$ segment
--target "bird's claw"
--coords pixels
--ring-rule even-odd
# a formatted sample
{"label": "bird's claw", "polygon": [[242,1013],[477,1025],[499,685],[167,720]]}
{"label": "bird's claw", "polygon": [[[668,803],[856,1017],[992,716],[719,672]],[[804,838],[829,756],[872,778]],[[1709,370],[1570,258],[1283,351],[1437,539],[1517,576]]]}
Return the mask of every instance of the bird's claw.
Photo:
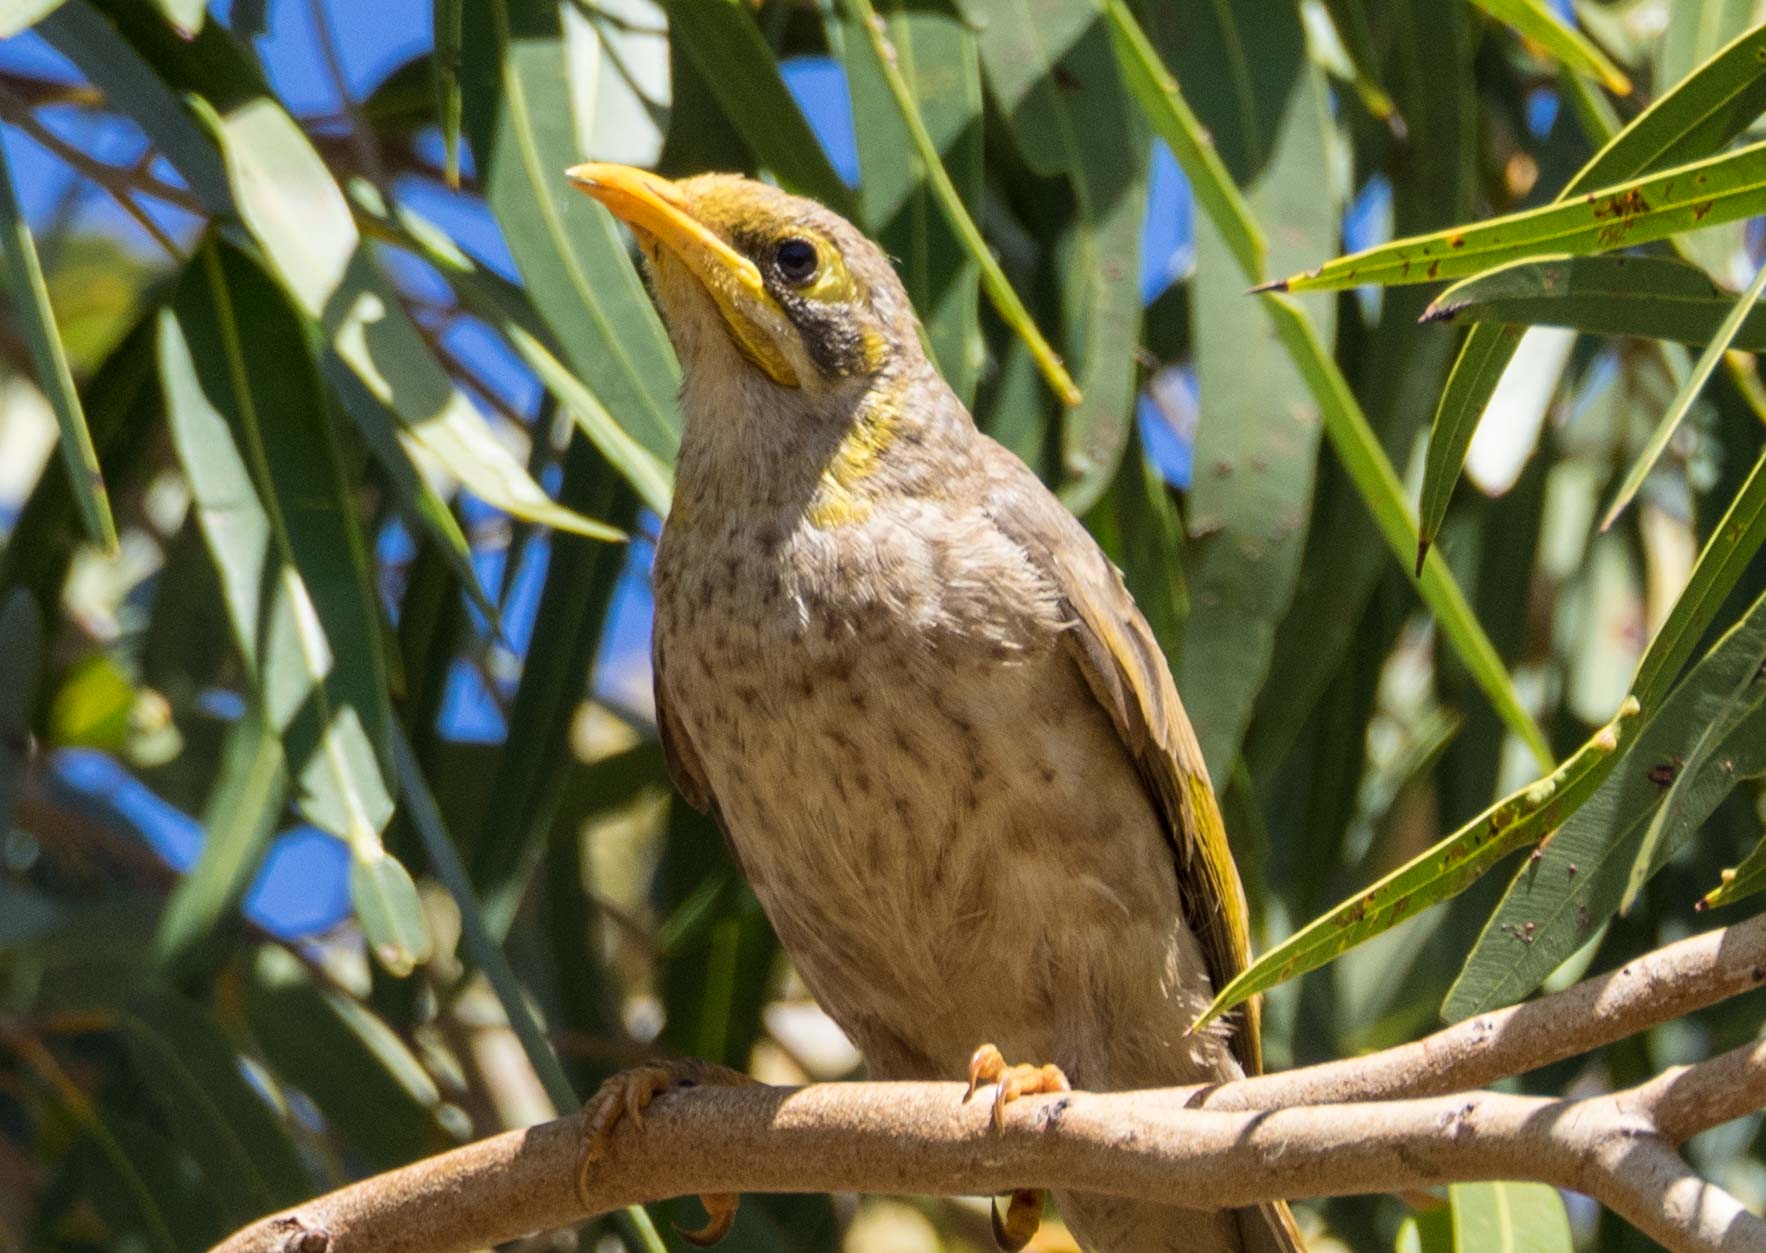
{"label": "bird's claw", "polygon": [[979,1087],[988,1084],[997,1085],[991,1113],[994,1129],[1003,1129],[1005,1105],[1023,1096],[1070,1091],[1072,1086],[1060,1068],[1052,1064],[1007,1064],[999,1049],[991,1044],[983,1044],[972,1054],[969,1065],[969,1083],[965,1101],[971,1100]]}
{"label": "bird's claw", "polygon": [[[710,1084],[733,1085],[755,1082],[752,1078],[732,1069],[693,1059],[675,1059],[633,1068],[607,1079],[583,1107],[577,1166],[577,1191],[586,1208],[592,1208],[590,1185],[593,1167],[608,1156],[612,1133],[623,1118],[640,1135],[644,1130],[643,1110],[662,1092]],[[715,1193],[699,1197],[710,1219],[703,1227],[692,1231],[676,1228],[684,1239],[700,1247],[710,1247],[728,1234],[738,1208],[739,1194]]]}
{"label": "bird's claw", "polygon": [[1009,1194],[1003,1214],[996,1198],[990,1210],[992,1233],[997,1247],[1005,1253],[1020,1253],[1035,1235],[1040,1227],[1044,1205],[1044,1193],[1039,1189],[1022,1189]]}

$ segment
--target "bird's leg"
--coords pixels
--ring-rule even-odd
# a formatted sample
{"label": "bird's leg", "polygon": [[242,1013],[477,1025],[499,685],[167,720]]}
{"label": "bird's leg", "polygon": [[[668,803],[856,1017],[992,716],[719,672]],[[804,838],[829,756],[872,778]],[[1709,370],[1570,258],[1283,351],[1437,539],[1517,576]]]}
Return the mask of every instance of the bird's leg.
{"label": "bird's leg", "polygon": [[[642,1111],[657,1096],[669,1090],[708,1085],[738,1086],[757,1082],[752,1077],[724,1066],[688,1057],[644,1065],[619,1073],[606,1080],[584,1107],[581,1125],[577,1180],[579,1198],[588,1206],[590,1201],[589,1182],[594,1165],[608,1156],[611,1133],[623,1117],[640,1135],[644,1128]],[[716,1193],[699,1197],[710,1219],[703,1227],[692,1231],[677,1229],[685,1240],[704,1248],[716,1243],[730,1231],[740,1201],[737,1193]]]}
{"label": "bird's leg", "polygon": [[972,1054],[969,1065],[969,1085],[965,1100],[971,1099],[979,1087],[986,1084],[997,1084],[992,1110],[992,1120],[996,1130],[1003,1127],[1005,1105],[1021,1096],[1070,1091],[1071,1085],[1060,1068],[1052,1064],[1030,1064],[1008,1065],[997,1047],[989,1043],[982,1045]]}
{"label": "bird's leg", "polygon": [[1007,1253],[1020,1253],[1036,1234],[1040,1226],[1044,1207],[1044,1193],[1039,1189],[1024,1189],[1010,1193],[1003,1213],[996,1198],[990,1209],[992,1232],[997,1247]]}
{"label": "bird's leg", "polygon": [[[1003,1126],[1004,1108],[1011,1101],[1026,1095],[1071,1091],[1070,1083],[1060,1068],[1052,1064],[1030,1064],[1008,1065],[997,1046],[982,1044],[972,1055],[969,1064],[969,1085],[965,1100],[971,1099],[979,1087],[985,1084],[997,1085],[991,1112],[992,1121],[996,1131]],[[991,1209],[992,1230],[997,1246],[1006,1253],[1017,1253],[1027,1245],[1039,1229],[1044,1207],[1044,1193],[1039,1189],[1021,1189],[1010,1194],[1003,1213],[997,1199]]]}

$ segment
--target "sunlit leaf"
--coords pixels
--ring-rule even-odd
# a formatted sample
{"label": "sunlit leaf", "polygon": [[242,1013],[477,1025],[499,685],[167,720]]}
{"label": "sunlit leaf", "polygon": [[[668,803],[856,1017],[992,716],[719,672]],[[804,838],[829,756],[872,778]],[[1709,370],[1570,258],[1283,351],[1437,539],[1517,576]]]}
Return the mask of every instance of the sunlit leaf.
{"label": "sunlit leaf", "polygon": [[[1765,24],[1741,36],[1714,54],[1608,141],[1560,192],[1559,202],[1587,194],[1601,185],[1632,178],[1671,161],[1687,161],[1716,151],[1751,124],[1766,106],[1766,28]],[[1493,327],[1474,327],[1461,351],[1460,362],[1439,401],[1426,460],[1420,507],[1423,548],[1434,542],[1476,428],[1520,337]]]}

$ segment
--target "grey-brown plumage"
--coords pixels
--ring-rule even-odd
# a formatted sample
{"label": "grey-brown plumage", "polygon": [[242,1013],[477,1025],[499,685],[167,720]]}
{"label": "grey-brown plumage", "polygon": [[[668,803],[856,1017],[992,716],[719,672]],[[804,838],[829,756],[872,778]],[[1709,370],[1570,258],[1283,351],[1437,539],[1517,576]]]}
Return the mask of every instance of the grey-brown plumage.
{"label": "grey-brown plumage", "polygon": [[[660,195],[727,245],[746,284],[726,285],[693,247],[638,230],[683,369],[684,430],[674,504],[654,562],[656,711],[674,775],[686,799],[715,813],[792,961],[880,1078],[960,1078],[976,1045],[990,1040],[1012,1061],[1055,1062],[1080,1089],[1123,1089],[1230,1078],[1258,1066],[1255,1027],[1187,1036],[1185,1028],[1246,957],[1245,907],[1197,747],[1161,654],[1116,572],[1080,525],[1019,460],[982,434],[922,352],[911,307],[886,258],[848,223],[816,205],[749,181],[716,176],[667,185]],[[1058,1198],[1070,1226],[1091,1253],[1298,1247],[1285,1208],[1209,1214],[1087,1195]],[[805,242],[813,249],[814,273],[803,279]]]}

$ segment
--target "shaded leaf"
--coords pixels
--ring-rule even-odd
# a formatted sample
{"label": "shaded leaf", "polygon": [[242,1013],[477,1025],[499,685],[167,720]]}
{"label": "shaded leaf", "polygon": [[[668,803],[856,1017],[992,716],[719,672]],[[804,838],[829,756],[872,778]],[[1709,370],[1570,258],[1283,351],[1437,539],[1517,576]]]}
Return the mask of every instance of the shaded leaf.
{"label": "shaded leaf", "polygon": [[786,190],[813,198],[849,218],[856,215],[851,191],[837,175],[780,75],[773,53],[744,0],[667,0],[671,40],[695,62],[723,112],[762,166],[771,171]]}
{"label": "shaded leaf", "polygon": [[1095,3],[1069,4],[1056,0],[959,0],[958,9],[978,34],[983,69],[1025,164],[1040,175],[1066,175],[1073,189],[1077,217],[1065,243],[1062,290],[1067,319],[1064,337],[1083,399],[1065,414],[1062,430],[1063,499],[1077,513],[1084,514],[1110,484],[1127,444],[1135,393],[1135,347],[1139,339],[1141,308],[1137,281],[1146,186],[1146,141],[1121,80],[1101,10]]}
{"label": "shaded leaf", "polygon": [[228,732],[217,776],[202,817],[205,839],[199,858],[173,889],[158,923],[153,944],[155,959],[174,971],[190,959],[217,930],[243,898],[282,815],[287,783],[281,742],[265,721],[257,701],[251,701]]}
{"label": "shaded leaf", "polygon": [[563,173],[583,156],[573,124],[568,54],[557,4],[525,0],[518,3],[468,6],[464,70],[465,114],[484,192],[523,277],[528,298],[577,377],[593,381],[594,391],[629,437],[667,464],[679,441],[679,420],[673,400],[680,374],[660,322],[635,271],[622,237],[606,209],[570,186]]}
{"label": "shaded leaf", "polygon": [[944,166],[938,147],[920,115],[912,88],[900,71],[901,53],[889,42],[888,29],[867,0],[846,0],[854,19],[854,63],[864,65],[883,79],[889,98],[914,147],[934,201],[966,254],[977,264],[982,285],[1002,320],[1025,343],[1052,390],[1068,405],[1078,405],[1082,398],[1062,362],[1041,333],[987,245]]}
{"label": "shaded leaf", "polygon": [[26,338],[40,384],[59,423],[62,459],[89,538],[113,554],[117,546],[117,533],[97,455],[54,316],[32,234],[17,197],[4,145],[0,145],[0,241],[3,245],[6,282],[12,306]]}
{"label": "shaded leaf", "polygon": [[1495,19],[1507,25],[1573,71],[1596,79],[1619,96],[1631,93],[1631,81],[1597,46],[1578,30],[1559,20],[1542,0],[1471,0],[1474,4]]}
{"label": "shaded leaf", "polygon": [[1681,384],[1675,396],[1626,476],[1600,524],[1602,531],[1608,529],[1634,497],[1664,451],[1745,320],[1756,310],[1762,290],[1766,288],[1766,265],[1761,265],[1746,291],[1734,302],[1715,335]]}
{"label": "shaded leaf", "polygon": [[[848,9],[845,64],[854,115],[867,121],[854,129],[862,175],[858,190],[863,218],[875,240],[894,258],[942,375],[965,404],[971,406],[985,349],[980,336],[978,298],[981,261],[969,251],[939,208],[923,156],[912,149],[913,140],[875,57],[864,52],[873,46]],[[981,204],[984,174],[981,78],[975,37],[951,9],[887,0],[881,8],[897,68],[959,200],[973,218]]]}
{"label": "shaded leaf", "polygon": [[43,634],[39,612],[31,594],[23,589],[12,591],[0,608],[0,673],[7,677],[0,685],[0,833],[10,832],[25,773],[31,754],[31,718],[42,660]]}
{"label": "shaded leaf", "polygon": [[1452,1021],[1520,1000],[1581,947],[1618,911],[1636,861],[1668,792],[1690,766],[1689,756],[1703,731],[1740,692],[1748,699],[1755,725],[1739,724],[1741,731],[1694,769],[1674,818],[1649,865],[1652,870],[1708,816],[1739,776],[1766,771],[1766,718],[1757,713],[1766,682],[1758,673],[1766,660],[1766,597],[1759,599],[1745,620],[1723,637],[1666,700],[1591,799],[1568,818],[1550,841],[1521,869],[1497,910],[1492,914],[1442,1009]]}
{"label": "shaded leaf", "polygon": [[[1566,185],[1558,202],[1591,192],[1603,184],[1629,179],[1670,161],[1685,161],[1717,150],[1751,124],[1766,105],[1766,28],[1765,24],[1735,39],[1677,84],[1605,144]],[[1422,546],[1431,544],[1440,527],[1475,429],[1519,340],[1494,328],[1474,327],[1461,351],[1460,362],[1438,404],[1426,460],[1420,507]]]}
{"label": "shaded leaf", "polygon": [[[1618,254],[1522,261],[1483,273],[1449,287],[1425,310],[1423,321],[1562,326],[1589,333],[1643,337],[1705,345],[1715,338],[1726,316],[1736,308],[1736,297],[1714,284],[1703,269],[1672,258]],[[1766,349],[1766,311],[1753,310],[1742,320],[1731,347],[1751,351]]]}

